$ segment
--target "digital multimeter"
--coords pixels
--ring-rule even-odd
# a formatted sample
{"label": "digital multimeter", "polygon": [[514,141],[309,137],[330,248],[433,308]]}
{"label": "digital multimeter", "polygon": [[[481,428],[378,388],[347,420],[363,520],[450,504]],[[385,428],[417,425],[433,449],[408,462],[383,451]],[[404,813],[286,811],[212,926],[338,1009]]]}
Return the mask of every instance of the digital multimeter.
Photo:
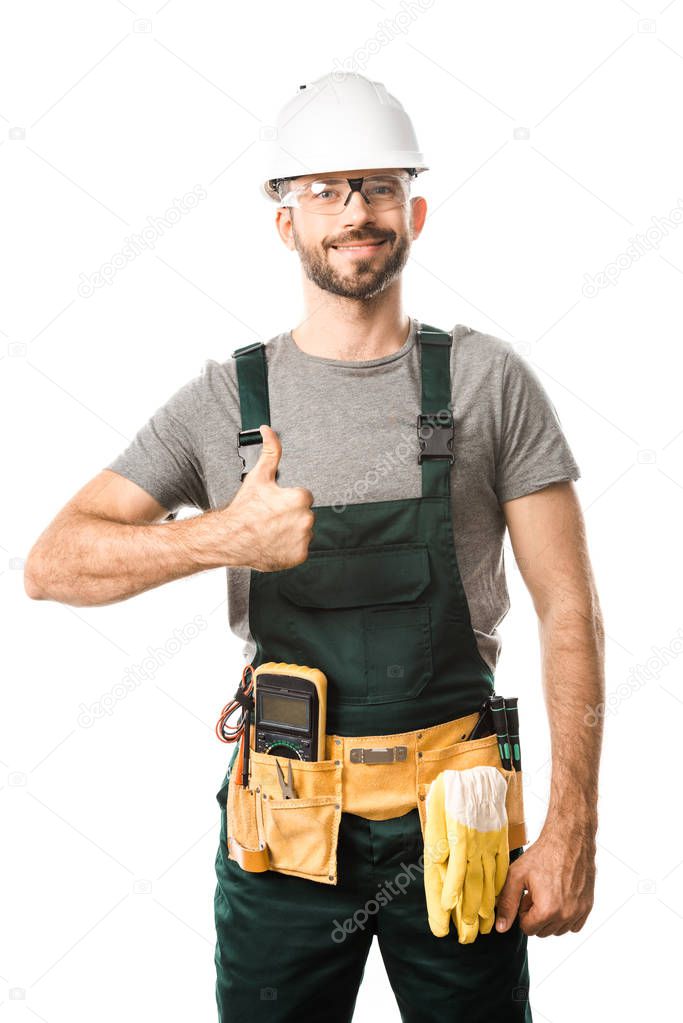
{"label": "digital multimeter", "polygon": [[316,668],[281,662],[266,662],[253,670],[254,700],[253,748],[257,751],[307,761],[325,760],[325,733],[327,680],[323,672]]}

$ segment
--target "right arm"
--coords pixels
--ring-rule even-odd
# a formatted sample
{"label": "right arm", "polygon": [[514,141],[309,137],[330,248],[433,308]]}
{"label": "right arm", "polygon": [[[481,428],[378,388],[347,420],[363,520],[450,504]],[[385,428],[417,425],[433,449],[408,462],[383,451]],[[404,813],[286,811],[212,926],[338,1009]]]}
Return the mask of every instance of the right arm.
{"label": "right arm", "polygon": [[261,426],[264,442],[261,456],[240,487],[233,501],[225,508],[180,521],[161,522],[169,513],[150,494],[124,477],[106,468],[84,486],[65,506],[34,544],[25,563],[24,578],[26,594],[33,599],[49,599],[77,606],[105,605],[123,600],[167,582],[215,567],[247,567],[270,572],[306,561],[314,518],[311,492],[300,487],[282,488],[274,480],[282,450],[277,434],[267,426]]}

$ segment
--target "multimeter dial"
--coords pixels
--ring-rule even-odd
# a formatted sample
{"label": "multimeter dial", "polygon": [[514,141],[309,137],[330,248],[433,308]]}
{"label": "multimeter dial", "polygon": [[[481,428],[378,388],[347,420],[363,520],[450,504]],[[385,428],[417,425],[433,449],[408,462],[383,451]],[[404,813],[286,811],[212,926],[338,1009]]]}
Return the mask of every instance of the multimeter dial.
{"label": "multimeter dial", "polygon": [[267,746],[265,752],[272,755],[285,757],[293,759],[302,759],[300,750],[291,744],[281,740],[278,740]]}

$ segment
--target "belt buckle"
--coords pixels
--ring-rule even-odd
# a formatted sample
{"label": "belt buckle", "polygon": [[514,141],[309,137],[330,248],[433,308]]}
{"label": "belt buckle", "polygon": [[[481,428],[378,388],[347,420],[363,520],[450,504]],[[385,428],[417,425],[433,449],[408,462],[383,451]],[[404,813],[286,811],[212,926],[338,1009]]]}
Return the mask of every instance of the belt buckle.
{"label": "belt buckle", "polygon": [[392,747],[378,747],[372,748],[358,747],[350,748],[350,763],[381,764],[403,761],[407,759],[407,746],[394,746]]}
{"label": "belt buckle", "polygon": [[417,431],[420,450],[417,458],[420,465],[425,458],[448,458],[450,464],[454,464],[455,459],[452,450],[454,435],[454,421],[451,412],[447,410],[443,410],[437,413],[420,413],[417,417]]}

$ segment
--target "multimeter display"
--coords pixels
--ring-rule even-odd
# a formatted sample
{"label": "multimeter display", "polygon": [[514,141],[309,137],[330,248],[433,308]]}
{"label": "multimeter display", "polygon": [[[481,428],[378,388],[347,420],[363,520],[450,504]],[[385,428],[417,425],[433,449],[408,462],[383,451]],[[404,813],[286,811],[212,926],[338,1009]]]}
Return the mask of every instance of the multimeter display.
{"label": "multimeter display", "polygon": [[269,692],[261,690],[260,694],[260,723],[274,725],[283,729],[287,727],[297,728],[308,730],[310,719],[309,708],[311,703],[307,698],[295,697]]}
{"label": "multimeter display", "polygon": [[302,665],[301,674],[296,673],[298,666],[283,664],[283,670],[269,672],[267,664],[256,669],[255,693],[254,748],[258,751],[310,761],[319,758],[321,723],[319,685],[325,697],[325,691],[318,677],[324,678],[321,673]]}

